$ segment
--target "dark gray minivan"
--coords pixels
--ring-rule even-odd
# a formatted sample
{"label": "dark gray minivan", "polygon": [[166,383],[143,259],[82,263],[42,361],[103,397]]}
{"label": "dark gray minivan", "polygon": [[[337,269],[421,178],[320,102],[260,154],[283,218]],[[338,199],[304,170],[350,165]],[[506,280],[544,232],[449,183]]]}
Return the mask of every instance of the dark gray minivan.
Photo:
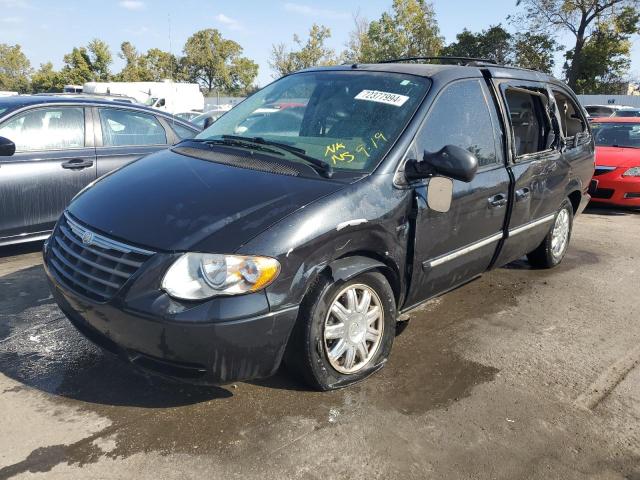
{"label": "dark gray minivan", "polygon": [[144,369],[188,381],[213,384],[272,375],[283,361],[313,386],[326,391],[359,381],[381,368],[388,359],[398,323],[413,308],[490,270],[526,255],[534,267],[558,266],[568,248],[573,218],[588,202],[587,189],[594,170],[594,146],[589,126],[573,92],[562,83],[541,73],[470,60],[460,66],[411,61],[316,68],[283,77],[252,95],[196,137],[127,165],[85,189],[66,209],[44,249],[45,266],[56,301],[74,325],[95,343]]}

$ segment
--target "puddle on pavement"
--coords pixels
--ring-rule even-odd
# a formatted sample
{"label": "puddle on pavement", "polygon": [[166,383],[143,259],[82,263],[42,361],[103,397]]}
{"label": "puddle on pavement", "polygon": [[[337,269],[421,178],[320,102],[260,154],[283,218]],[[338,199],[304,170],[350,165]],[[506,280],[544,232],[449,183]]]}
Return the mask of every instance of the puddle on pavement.
{"label": "puddle on pavement", "polygon": [[[418,415],[468,396],[476,385],[493,380],[498,370],[463,358],[458,352],[464,350],[463,333],[470,328],[468,320],[495,313],[516,305],[518,296],[548,275],[542,271],[528,272],[524,278],[518,268],[502,269],[415,310],[410,325],[396,340],[390,361],[383,370],[363,383],[339,391],[324,393],[309,391],[282,372],[270,379],[216,388],[195,387],[152,378],[133,372],[129,366],[102,352],[81,337],[62,316],[48,295],[48,288],[40,267],[33,267],[0,278],[12,295],[0,298],[0,372],[28,387],[51,393],[52,400],[96,413],[109,419],[113,424],[99,433],[74,444],[39,449],[21,463],[0,469],[0,479],[23,471],[47,471],[59,463],[81,464],[96,461],[102,456],[127,457],[140,452],[240,455],[268,454],[268,449],[291,440],[302,431],[324,428],[357,417],[363,405],[383,411],[397,411],[407,415]],[[115,447],[104,453],[93,441],[114,435]],[[0,395],[23,395],[24,391],[8,389]],[[15,299],[15,292],[28,292],[24,298]]]}

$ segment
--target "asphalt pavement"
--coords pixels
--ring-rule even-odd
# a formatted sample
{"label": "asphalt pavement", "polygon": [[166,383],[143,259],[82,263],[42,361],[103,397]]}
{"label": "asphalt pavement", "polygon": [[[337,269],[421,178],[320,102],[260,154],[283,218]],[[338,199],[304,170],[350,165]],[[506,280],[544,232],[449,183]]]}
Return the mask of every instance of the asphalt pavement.
{"label": "asphalt pavement", "polygon": [[576,220],[570,248],[562,264],[554,270],[531,270],[524,260],[516,261],[421,307],[396,341],[388,365],[373,377],[356,386],[330,393],[313,392],[290,378],[284,371],[269,379],[210,388],[196,387],[146,377],[90,344],[74,330],[51,299],[41,264],[40,244],[0,248],[0,478],[85,479],[289,479],[617,479],[640,480],[640,213],[613,209],[590,209]]}

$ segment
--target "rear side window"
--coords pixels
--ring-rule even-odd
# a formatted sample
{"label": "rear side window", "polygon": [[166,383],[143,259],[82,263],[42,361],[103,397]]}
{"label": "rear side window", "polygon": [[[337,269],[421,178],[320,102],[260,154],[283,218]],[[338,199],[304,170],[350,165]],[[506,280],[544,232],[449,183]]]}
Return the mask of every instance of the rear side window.
{"label": "rear side window", "polygon": [[459,81],[449,86],[439,95],[431,109],[424,125],[418,136],[417,145],[420,151],[436,152],[448,145],[454,145],[468,150],[476,155],[480,167],[496,164],[497,158],[493,124],[486,96],[479,80],[469,80]]}
{"label": "rear side window", "polygon": [[577,104],[567,95],[557,90],[553,90],[553,95],[555,99],[560,119],[560,126],[566,140],[568,148],[578,145],[581,135],[588,133],[587,124],[583,117]]}
{"label": "rear side window", "polygon": [[549,149],[552,138],[552,129],[550,119],[547,112],[548,101],[546,97],[534,91],[530,92],[524,89],[508,88],[505,93],[512,129],[515,144],[516,156],[520,156],[537,153]]}
{"label": "rear side window", "polygon": [[84,109],[72,107],[51,107],[34,109],[11,118],[0,127],[0,136],[8,138],[16,144],[16,151],[21,152],[71,149],[85,147],[85,132]]}
{"label": "rear side window", "polygon": [[166,134],[164,129],[155,116],[141,112],[107,108],[102,108],[99,110],[102,129],[102,138],[104,146],[129,146],[158,145],[167,144]]}

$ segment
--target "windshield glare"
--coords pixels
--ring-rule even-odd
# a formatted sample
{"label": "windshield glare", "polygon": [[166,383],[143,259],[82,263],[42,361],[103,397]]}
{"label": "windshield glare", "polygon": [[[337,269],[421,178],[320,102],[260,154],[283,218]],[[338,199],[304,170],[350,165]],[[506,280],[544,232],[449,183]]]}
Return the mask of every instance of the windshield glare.
{"label": "windshield glare", "polygon": [[[267,140],[284,143],[305,150],[308,155],[325,161],[338,170],[368,172],[374,169],[406,126],[429,88],[429,79],[403,74],[353,71],[324,71],[295,74],[285,77],[264,88],[234,108],[197,136],[200,139],[220,139],[224,134],[248,137],[261,137]],[[296,157],[287,153],[287,158],[297,162]]]}
{"label": "windshield glare", "polygon": [[592,123],[591,125],[594,136],[596,146],[606,146],[625,147],[640,148],[640,123],[636,124],[630,123]]}

